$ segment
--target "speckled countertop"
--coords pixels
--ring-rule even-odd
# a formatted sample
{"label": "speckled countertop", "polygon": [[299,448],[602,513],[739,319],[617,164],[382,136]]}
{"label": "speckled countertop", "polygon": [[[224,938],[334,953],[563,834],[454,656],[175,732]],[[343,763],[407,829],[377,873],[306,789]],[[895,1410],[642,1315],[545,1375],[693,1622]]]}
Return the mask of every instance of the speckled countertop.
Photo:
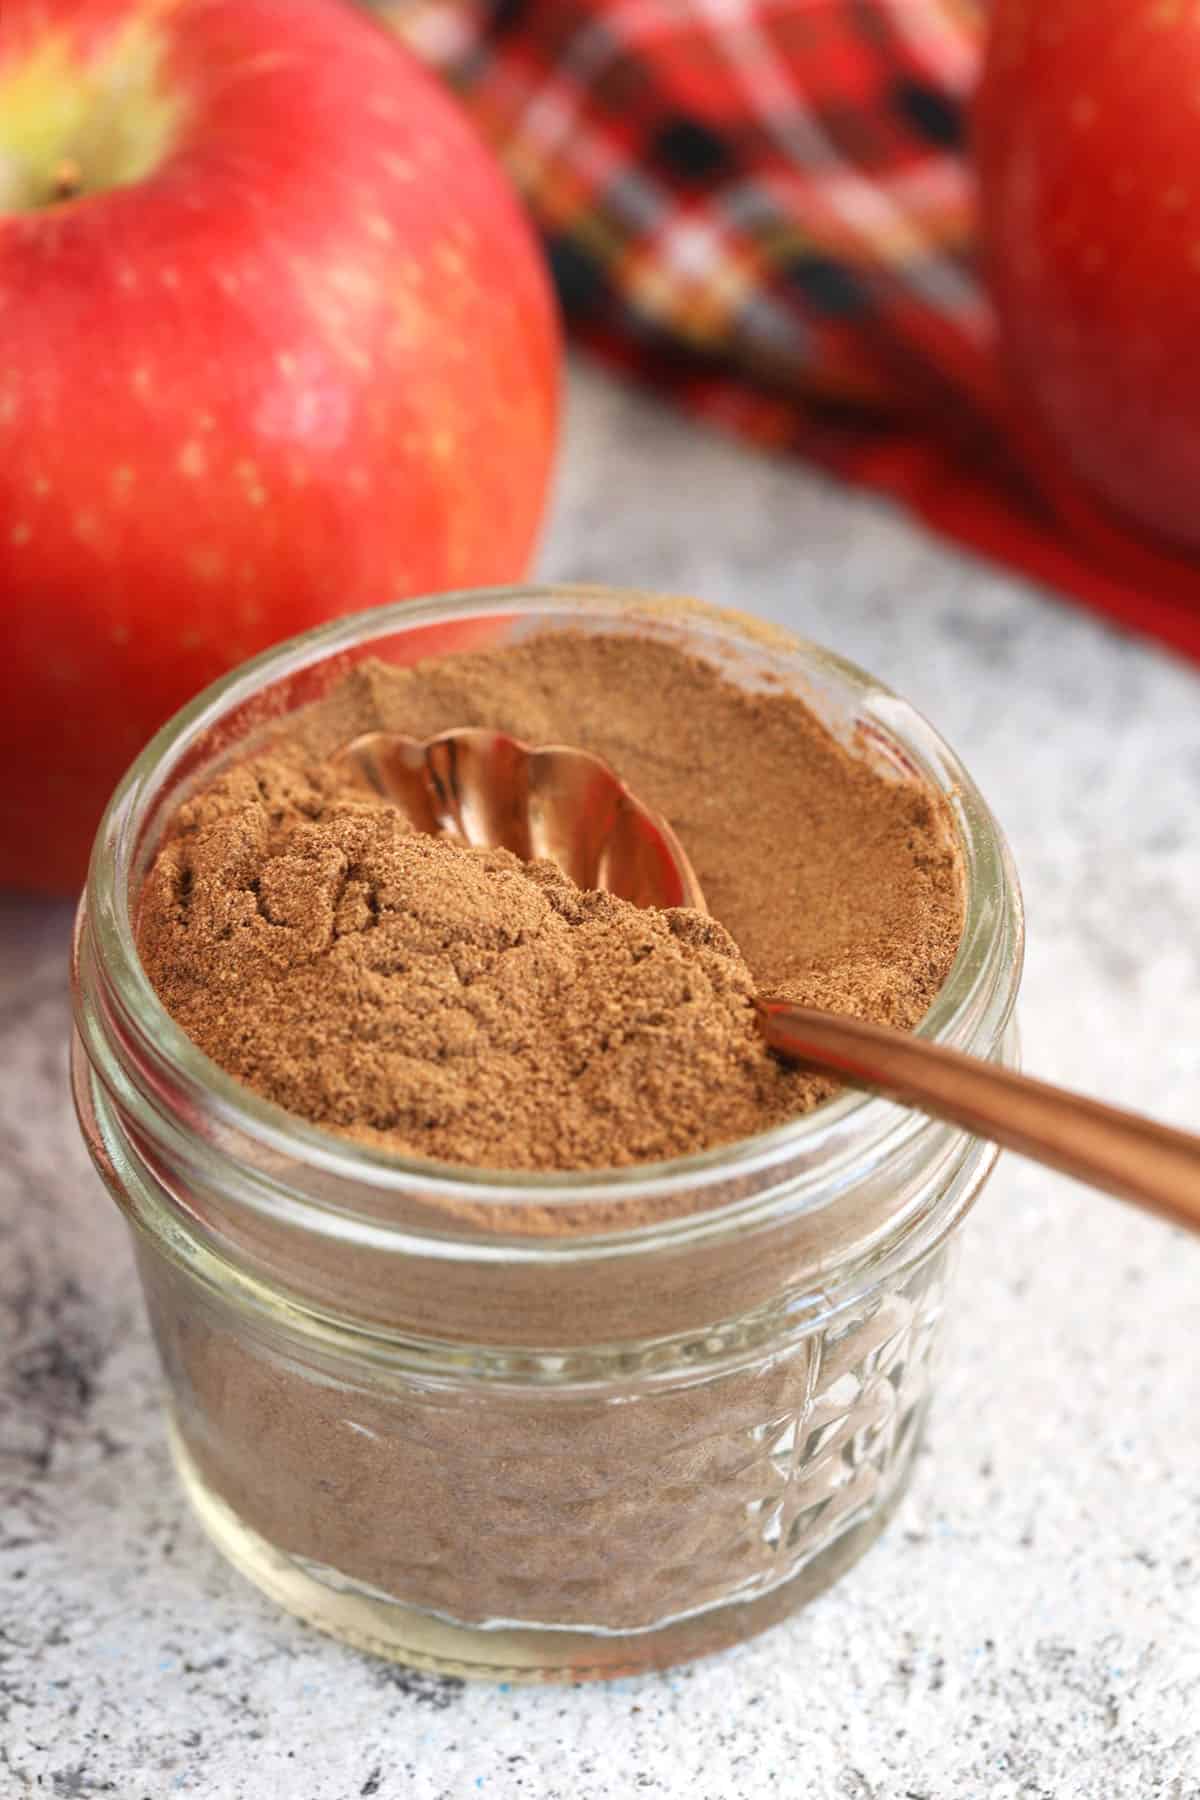
{"label": "speckled countertop", "polygon": [[[155,1368],[122,1229],[79,1147],[65,1091],[67,908],[0,901],[0,1794],[160,1800],[180,1793],[218,1800],[509,1800],[624,1800],[645,1794],[704,1800],[1043,1800],[1200,1797],[1200,1244],[1009,1158],[969,1226],[943,1382],[912,1492],[885,1538],[846,1580],[798,1618],[740,1649],[672,1674],[588,1689],[498,1690],[412,1675],[343,1649],[283,1617],[223,1565],[186,1512],[167,1463]],[[1011,837],[1026,889],[1030,933],[1022,1034],[1029,1067],[1196,1128],[1200,1113],[1200,675],[930,541],[877,504],[703,434],[588,375],[575,376],[565,476],[542,566],[545,574],[687,590],[782,621],[872,668],[920,705],[963,754]]]}

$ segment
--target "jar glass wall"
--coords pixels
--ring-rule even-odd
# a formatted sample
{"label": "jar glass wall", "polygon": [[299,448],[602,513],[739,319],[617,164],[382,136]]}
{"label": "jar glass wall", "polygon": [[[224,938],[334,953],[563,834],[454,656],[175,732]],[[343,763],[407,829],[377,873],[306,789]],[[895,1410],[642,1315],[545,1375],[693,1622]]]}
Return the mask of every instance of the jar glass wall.
{"label": "jar glass wall", "polygon": [[[929,1394],[954,1233],[990,1170],[995,1152],[958,1130],[851,1092],[772,1132],[668,1163],[570,1176],[521,1176],[402,1158],[336,1138],[259,1100],[201,1056],[161,1008],[137,959],[132,922],[138,888],[165,822],[188,791],[368,655],[400,663],[564,629],[647,634],[716,660],[728,680],[798,691],[861,755],[944,794],[961,843],[967,917],[957,961],[920,1031],[980,1055],[1009,1056],[1021,951],[1020,901],[1005,845],[964,769],[908,705],[832,656],[735,614],[601,590],[519,589],[453,596],[376,610],[279,647],[211,689],[155,738],[117,793],[101,828],[77,927],[75,1080],[79,1112],[96,1164],[133,1227],[142,1281],[167,1378],[174,1457],[201,1520],[228,1557],[288,1608],[359,1645],[420,1665],[505,1678],[612,1674],[668,1663],[740,1639],[793,1609],[851,1563],[882,1528],[903,1489]],[[529,1229],[550,1211],[562,1230]]]}

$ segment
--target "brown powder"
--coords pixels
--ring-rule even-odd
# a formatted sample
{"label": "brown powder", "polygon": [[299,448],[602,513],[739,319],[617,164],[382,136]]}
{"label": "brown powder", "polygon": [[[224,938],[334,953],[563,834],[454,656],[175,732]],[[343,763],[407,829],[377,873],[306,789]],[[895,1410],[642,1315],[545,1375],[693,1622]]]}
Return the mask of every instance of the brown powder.
{"label": "brown powder", "polygon": [[790,1077],[762,1043],[751,1006],[752,979],[725,930],[694,911],[649,911],[603,893],[582,892],[551,864],[525,865],[506,851],[473,849],[420,835],[385,807],[332,805],[317,823],[286,828],[278,848],[259,805],[165,850],[147,895],[146,952],[162,997],[192,1038],[229,1072],[294,1113],[401,1151],[497,1168],[563,1170],[665,1158],[750,1133],[793,1111]]}
{"label": "brown powder", "polygon": [[[923,789],[886,776],[836,742],[801,700],[782,692],[746,693],[701,661],[642,638],[564,633],[406,669],[366,664],[253,757],[232,767],[180,810],[142,893],[140,951],[163,1002],[207,1055],[259,1093],[313,1122],[403,1151],[495,1168],[571,1170],[666,1158],[748,1135],[810,1108],[833,1090],[828,1079],[779,1065],[759,1041],[750,1001],[755,987],[909,1026],[926,1010],[953,958],[961,920],[960,882],[949,824]],[[639,795],[665,813],[690,851],[714,917],[639,909],[609,896],[582,893],[554,869],[422,837],[382,800],[363,796],[334,771],[329,754],[363,729],[400,729],[424,737],[455,724],[494,726],[533,742],[572,741],[607,758]]]}
{"label": "brown powder", "polygon": [[[640,638],[563,633],[404,669],[368,663],[195,796],[175,817],[141,897],[140,949],[162,1000],[206,1051],[246,1084],[321,1125],[393,1146],[485,1164],[567,1169],[672,1154],[754,1131],[826,1098],[831,1082],[775,1063],[758,1043],[748,1002],[752,985],[903,1025],[916,1023],[948,973],[962,925],[961,877],[949,814],[916,783],[889,777],[837,742],[803,703],[783,690],[751,693],[679,650]],[[867,1543],[893,1505],[920,1425],[940,1296],[941,1254],[810,1334],[708,1368],[708,1323],[759,1308],[856,1229],[844,1206],[838,1219],[799,1220],[827,1249],[750,1238],[674,1264],[626,1258],[558,1270],[440,1265],[422,1314],[411,1292],[427,1278],[362,1259],[335,1265],[349,1313],[399,1319],[407,1336],[577,1349],[689,1329],[689,1353],[641,1382],[636,1351],[604,1387],[547,1376],[434,1380],[324,1347],[293,1324],[246,1314],[145,1249],[142,1276],[173,1390],[176,1427],[197,1480],[268,1544],[340,1589],[348,1580],[455,1621],[503,1620],[626,1631],[705,1606],[693,1650],[751,1630],[749,1598],[785,1611],[788,1576],[817,1587]],[[648,913],[574,888],[554,871],[408,834],[390,810],[342,787],[330,754],[363,730],[398,729],[424,737],[456,725],[494,726],[533,742],[571,742],[602,755],[681,835],[718,924],[687,913]],[[615,1221],[583,1201],[571,1211],[493,1208],[487,1230],[559,1232],[644,1222],[637,1209]],[[579,1673],[661,1660],[654,1634],[581,1649]],[[474,1651],[471,1666],[503,1669],[504,1636]],[[337,1610],[314,1583],[302,1610],[321,1618]]]}

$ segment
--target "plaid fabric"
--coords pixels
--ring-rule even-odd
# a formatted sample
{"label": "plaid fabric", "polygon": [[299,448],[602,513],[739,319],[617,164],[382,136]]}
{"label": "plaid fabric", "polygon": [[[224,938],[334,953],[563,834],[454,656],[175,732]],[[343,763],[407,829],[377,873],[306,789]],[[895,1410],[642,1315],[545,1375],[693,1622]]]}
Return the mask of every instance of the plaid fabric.
{"label": "plaid fabric", "polygon": [[898,498],[939,529],[1200,656],[1200,577],[1191,566],[1124,540],[1031,444],[995,353],[992,312],[978,270],[973,181],[964,149],[964,113],[977,73],[987,0],[375,0],[375,9],[456,87],[522,190],[542,231],[568,322],[580,342],[702,416],[773,447],[793,449]]}

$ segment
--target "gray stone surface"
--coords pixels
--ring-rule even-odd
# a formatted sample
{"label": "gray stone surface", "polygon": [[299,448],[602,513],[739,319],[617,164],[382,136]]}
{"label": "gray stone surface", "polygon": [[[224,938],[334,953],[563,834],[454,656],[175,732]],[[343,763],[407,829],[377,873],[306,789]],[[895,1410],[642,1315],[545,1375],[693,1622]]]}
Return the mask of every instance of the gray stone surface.
{"label": "gray stone surface", "polygon": [[[889,1533],[856,1572],[800,1617],[743,1648],[673,1674],[590,1689],[496,1691],[411,1675],[342,1649],[281,1616],[221,1563],[184,1509],[167,1464],[153,1362],[122,1230],[79,1148],[65,1092],[67,909],[7,902],[0,923],[0,1794],[232,1800],[470,1800],[607,1800],[645,1794],[708,1800],[935,1800],[1200,1795],[1200,1244],[1010,1158],[968,1230],[943,1385],[913,1491]],[[1196,673],[924,538],[882,507],[698,432],[586,374],[575,377],[567,465],[542,568],[549,574],[693,591],[782,620],[876,670],[921,705],[963,753],[1011,835],[1026,887],[1031,934],[1023,1013],[1026,1062],[1036,1070],[1195,1127],[1200,1121],[1200,686]]]}

